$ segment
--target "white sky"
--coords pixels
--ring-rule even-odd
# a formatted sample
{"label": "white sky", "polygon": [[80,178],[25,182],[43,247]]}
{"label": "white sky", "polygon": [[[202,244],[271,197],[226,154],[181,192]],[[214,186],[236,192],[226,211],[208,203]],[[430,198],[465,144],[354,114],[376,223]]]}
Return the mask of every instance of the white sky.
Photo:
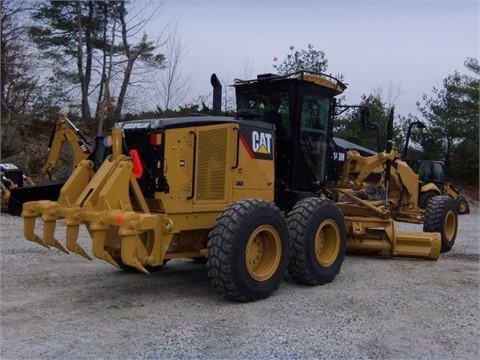
{"label": "white sky", "polygon": [[149,32],[160,32],[168,22],[175,22],[186,53],[180,65],[180,73],[190,77],[190,99],[195,99],[199,96],[211,93],[210,76],[215,72],[222,82],[232,83],[234,78],[255,77],[257,73],[274,72],[272,65],[275,55],[282,61],[290,51],[289,47],[293,45],[297,50],[306,49],[309,42],[318,50],[324,50],[329,63],[327,74],[343,74],[348,87],[345,93],[348,104],[359,103],[361,94],[369,94],[376,89],[383,88],[386,99],[389,87],[400,88],[402,93],[395,103],[396,113],[405,116],[409,113],[416,113],[416,101],[420,101],[424,93],[431,95],[433,87],[441,87],[443,78],[457,70],[466,73],[463,63],[467,57],[479,57],[479,0],[473,0],[411,0],[360,0],[356,1],[326,0],[236,0],[165,0],[149,27]]}

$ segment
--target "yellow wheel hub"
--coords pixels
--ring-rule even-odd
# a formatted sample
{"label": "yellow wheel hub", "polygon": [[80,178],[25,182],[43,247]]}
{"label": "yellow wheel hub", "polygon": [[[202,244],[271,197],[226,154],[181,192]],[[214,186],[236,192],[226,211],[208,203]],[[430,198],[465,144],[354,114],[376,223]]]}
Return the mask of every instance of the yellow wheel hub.
{"label": "yellow wheel hub", "polygon": [[317,260],[322,266],[327,267],[333,264],[336,259],[337,259],[340,248],[341,240],[340,230],[336,222],[329,219],[322,222],[318,228],[315,237],[315,255]]}
{"label": "yellow wheel hub", "polygon": [[274,275],[279,265],[282,253],[281,240],[279,235],[275,228],[269,225],[262,225],[255,230],[251,235],[247,243],[245,255],[245,261],[247,270],[249,274],[254,280],[261,281],[266,281]]}
{"label": "yellow wheel hub", "polygon": [[455,235],[456,225],[456,219],[455,215],[453,211],[449,211],[446,216],[445,220],[444,231],[446,237],[449,241],[453,239]]}

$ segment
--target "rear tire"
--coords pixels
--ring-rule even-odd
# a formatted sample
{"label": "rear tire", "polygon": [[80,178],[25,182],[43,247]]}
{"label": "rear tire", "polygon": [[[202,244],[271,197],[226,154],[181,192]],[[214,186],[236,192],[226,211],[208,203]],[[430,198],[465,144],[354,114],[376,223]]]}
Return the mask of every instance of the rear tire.
{"label": "rear tire", "polygon": [[453,199],[447,196],[433,196],[427,204],[425,211],[423,230],[425,232],[439,232],[441,235],[441,251],[442,253],[450,251],[454,244],[456,237],[458,227],[457,204]]}
{"label": "rear tire", "polygon": [[284,275],[288,263],[289,236],[286,223],[281,212],[274,204],[260,200],[241,200],[232,204],[218,217],[214,228],[210,231],[207,246],[208,252],[207,273],[214,287],[225,295],[227,299],[243,302],[253,301],[270,296],[278,287]]}
{"label": "rear tire", "polygon": [[290,261],[288,267],[290,275],[297,282],[310,285],[321,285],[332,281],[339,272],[345,256],[346,246],[346,228],[343,214],[335,204],[329,200],[323,200],[319,198],[311,197],[299,201],[288,215],[287,222],[292,243]]}

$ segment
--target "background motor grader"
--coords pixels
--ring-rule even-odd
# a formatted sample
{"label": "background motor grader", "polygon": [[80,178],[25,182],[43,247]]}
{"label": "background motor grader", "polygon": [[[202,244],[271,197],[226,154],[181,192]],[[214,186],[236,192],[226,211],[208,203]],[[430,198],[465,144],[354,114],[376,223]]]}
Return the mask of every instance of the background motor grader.
{"label": "background motor grader", "polygon": [[[423,160],[405,160],[411,131],[413,126],[424,128],[424,124],[420,122],[413,122],[409,127],[402,156],[393,144],[390,158],[384,155],[380,150],[378,153],[342,139],[334,138],[337,145],[346,154],[348,150],[352,150],[348,155],[348,165],[343,169],[340,178],[329,187],[349,188],[349,193],[357,196],[364,200],[376,200],[383,199],[390,202],[395,210],[393,216],[396,220],[416,223],[421,222],[426,218],[422,216],[424,210],[434,205],[427,206],[429,201],[433,196],[444,195],[450,197],[455,201],[457,214],[461,215],[469,212],[468,203],[461,191],[457,186],[445,181],[445,174],[443,163],[439,161]],[[368,106],[360,106],[362,110],[362,127],[365,132],[367,129],[376,130],[378,146],[380,149],[380,127],[376,124],[371,124]],[[386,171],[387,163],[389,163],[390,181],[388,185],[393,186],[397,189],[389,193],[390,199],[386,199]],[[335,194],[337,199],[342,193],[331,189],[329,194]],[[390,114],[389,126],[393,126],[393,109]],[[342,106],[343,108],[356,107],[358,106]],[[455,238],[453,232],[449,239]]]}
{"label": "background motor grader", "polygon": [[[146,273],[161,267],[170,259],[183,258],[206,261],[206,269],[213,286],[227,298],[238,301],[252,301],[269,296],[279,285],[287,269],[294,280],[300,283],[318,285],[332,281],[340,270],[347,249],[386,256],[399,256],[438,259],[441,246],[440,228],[448,221],[456,221],[456,214],[437,214],[436,227],[423,232],[405,232],[398,229],[388,208],[389,204],[377,206],[356,199],[350,204],[336,204],[320,194],[326,182],[340,175],[333,137],[334,98],[343,92],[346,86],[331,76],[303,71],[284,76],[260,75],[254,80],[235,80],[238,116],[234,118],[219,116],[221,85],[214,74],[211,79],[214,90],[214,116],[198,116],[170,119],[146,119],[117,123],[102,144],[98,143],[94,153],[107,156],[100,165],[89,159],[81,161],[63,187],[57,201],[35,201],[24,204],[23,210],[25,238],[45,246],[53,246],[65,252],[71,251],[91,260],[90,254],[78,244],[79,226],[86,226],[92,238],[92,251],[94,256],[122,269],[134,269]],[[66,249],[55,237],[56,222],[62,219],[66,226]],[[43,220],[43,237],[35,233],[36,218]]]}
{"label": "background motor grader", "polygon": [[[353,200],[379,213],[387,213],[394,221],[422,224],[424,232],[437,231],[441,233],[441,252],[450,251],[455,241],[458,225],[456,200],[449,196],[437,196],[441,193],[430,194],[426,201],[423,196],[426,191],[432,191],[437,188],[435,184],[422,182],[417,174],[407,162],[403,161],[393,141],[393,125],[394,113],[393,108],[390,112],[387,128],[387,150],[373,155],[362,155],[356,150],[347,151],[340,176],[329,185],[336,192],[340,193],[344,198]],[[369,117],[368,110],[363,112],[362,121],[368,123],[361,127],[368,128]],[[371,185],[372,179],[379,180],[376,187]],[[340,207],[347,206],[352,206],[339,203]]]}

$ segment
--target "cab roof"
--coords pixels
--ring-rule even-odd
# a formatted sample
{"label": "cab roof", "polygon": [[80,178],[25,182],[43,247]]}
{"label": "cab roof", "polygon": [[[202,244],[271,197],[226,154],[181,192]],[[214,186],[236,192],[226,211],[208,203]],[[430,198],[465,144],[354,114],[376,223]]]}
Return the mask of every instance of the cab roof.
{"label": "cab roof", "polygon": [[315,85],[330,89],[335,91],[336,95],[343,93],[347,86],[339,80],[330,75],[319,73],[307,71],[301,71],[285,75],[267,74],[257,75],[257,79],[249,80],[245,80],[235,79],[234,86],[246,86],[255,84],[259,84],[263,82],[267,82],[286,81],[290,80],[307,82],[315,84]]}

